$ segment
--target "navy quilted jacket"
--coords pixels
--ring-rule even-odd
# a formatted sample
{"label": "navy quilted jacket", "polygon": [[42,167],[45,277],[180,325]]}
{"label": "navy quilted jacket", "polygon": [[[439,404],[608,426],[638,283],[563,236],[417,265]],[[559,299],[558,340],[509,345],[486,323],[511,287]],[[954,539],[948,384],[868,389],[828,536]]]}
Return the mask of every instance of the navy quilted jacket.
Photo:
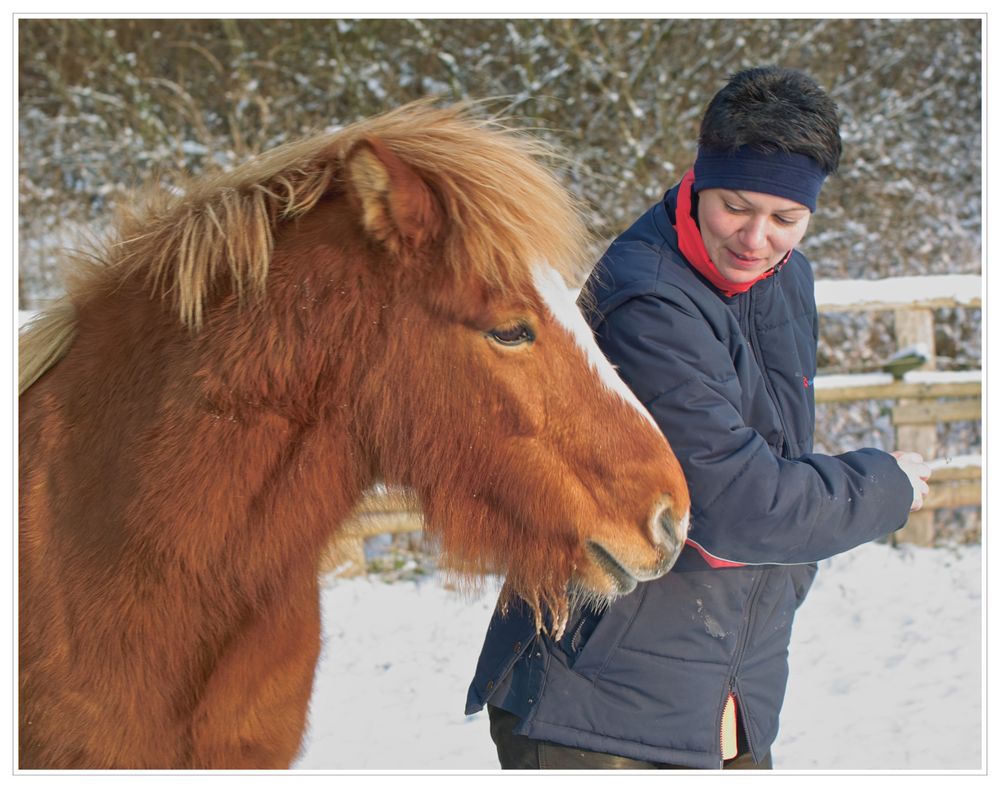
{"label": "navy quilted jacket", "polygon": [[[602,611],[578,609],[561,641],[535,635],[531,613],[517,608],[492,620],[468,697],[467,714],[489,702],[522,717],[517,732],[538,739],[645,760],[698,768],[721,766],[721,717],[728,694],[734,694],[752,755],[759,761],[775,739],[787,675],[787,651],[794,612],[810,588],[818,561],[890,533],[905,523],[913,494],[909,481],[890,455],[870,448],[834,456],[812,454],[817,320],[810,263],[796,251],[777,273],[730,299],[719,293],[682,258],[673,227],[676,186],[610,246],[587,284],[596,304],[588,318],[603,350],[667,436],[685,472],[691,493],[691,542],[668,575],[640,586]],[[745,564],[730,568],[712,568],[705,557]]]}

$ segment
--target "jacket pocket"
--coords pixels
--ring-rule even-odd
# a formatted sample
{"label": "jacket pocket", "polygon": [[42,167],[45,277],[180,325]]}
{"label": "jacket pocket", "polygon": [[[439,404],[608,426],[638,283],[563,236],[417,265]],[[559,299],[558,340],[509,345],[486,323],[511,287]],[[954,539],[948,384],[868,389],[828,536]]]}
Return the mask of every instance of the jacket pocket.
{"label": "jacket pocket", "polygon": [[[615,601],[602,612],[590,614],[581,618],[573,629],[569,630],[560,643],[569,661],[569,665],[576,673],[595,680],[626,633],[637,613],[650,584],[642,583],[635,591]],[[575,647],[573,641],[573,635],[577,635]]]}
{"label": "jacket pocket", "polygon": [[603,619],[607,608],[595,609],[588,605],[583,608],[578,615],[571,618],[569,625],[564,635],[557,644],[566,657],[568,667],[573,667]]}

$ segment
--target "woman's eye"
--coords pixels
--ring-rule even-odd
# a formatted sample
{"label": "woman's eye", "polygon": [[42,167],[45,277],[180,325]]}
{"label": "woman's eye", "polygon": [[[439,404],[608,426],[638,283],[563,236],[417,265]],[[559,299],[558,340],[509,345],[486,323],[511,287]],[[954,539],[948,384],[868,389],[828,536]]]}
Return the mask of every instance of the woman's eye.
{"label": "woman's eye", "polygon": [[780,216],[774,216],[777,223],[783,226],[790,226],[795,224],[795,220]]}
{"label": "woman's eye", "polygon": [[744,212],[743,209],[725,202],[724,204],[727,210],[732,213],[737,214]]}
{"label": "woman's eye", "polygon": [[487,336],[502,345],[507,346],[513,346],[533,341],[535,337],[529,326],[523,323],[519,323],[513,326],[495,328],[487,332]]}

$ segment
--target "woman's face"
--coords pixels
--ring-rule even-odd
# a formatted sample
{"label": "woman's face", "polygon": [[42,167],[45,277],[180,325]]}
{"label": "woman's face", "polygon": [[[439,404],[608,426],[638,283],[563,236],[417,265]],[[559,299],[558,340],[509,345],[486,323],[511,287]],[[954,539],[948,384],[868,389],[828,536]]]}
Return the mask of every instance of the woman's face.
{"label": "woman's face", "polygon": [[749,191],[712,188],[699,192],[698,217],[701,234],[706,250],[719,272],[728,280],[735,283],[752,282],[779,263],[804,237],[811,214],[807,207],[784,197]]}

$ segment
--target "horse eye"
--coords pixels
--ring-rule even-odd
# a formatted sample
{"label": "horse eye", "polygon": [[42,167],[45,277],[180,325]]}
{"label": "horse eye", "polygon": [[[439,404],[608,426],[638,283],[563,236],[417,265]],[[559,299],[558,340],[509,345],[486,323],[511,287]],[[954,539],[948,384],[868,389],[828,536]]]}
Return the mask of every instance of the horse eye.
{"label": "horse eye", "polygon": [[533,341],[535,337],[529,326],[524,323],[519,323],[509,327],[495,328],[487,332],[487,336],[502,345],[507,346],[514,346]]}

